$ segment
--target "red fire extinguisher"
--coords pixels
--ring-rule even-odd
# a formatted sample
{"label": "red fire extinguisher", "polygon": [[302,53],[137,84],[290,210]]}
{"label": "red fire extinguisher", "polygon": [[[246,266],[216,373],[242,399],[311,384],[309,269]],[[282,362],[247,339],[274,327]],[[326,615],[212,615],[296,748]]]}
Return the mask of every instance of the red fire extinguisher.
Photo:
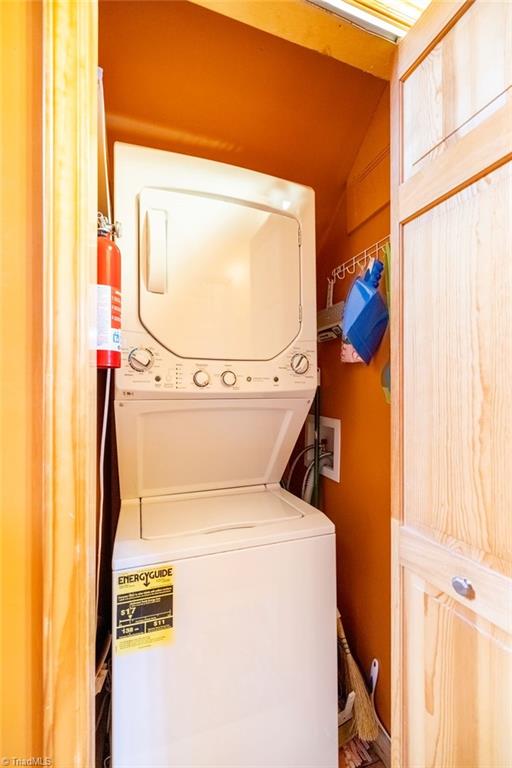
{"label": "red fire extinguisher", "polygon": [[120,251],[114,241],[115,228],[111,225],[106,217],[98,213],[97,282],[97,368],[119,368],[121,364],[121,256]]}

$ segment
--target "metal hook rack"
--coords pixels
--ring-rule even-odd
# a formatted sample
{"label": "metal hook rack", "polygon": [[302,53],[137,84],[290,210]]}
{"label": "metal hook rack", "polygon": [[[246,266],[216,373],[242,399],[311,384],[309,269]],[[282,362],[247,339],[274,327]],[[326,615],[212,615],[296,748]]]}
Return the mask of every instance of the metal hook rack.
{"label": "metal hook rack", "polygon": [[334,268],[331,274],[327,279],[328,283],[326,307],[331,307],[333,303],[334,286],[337,280],[342,280],[348,275],[354,275],[358,267],[364,270],[372,258],[378,258],[383,248],[390,243],[390,235],[378,241],[368,248]]}

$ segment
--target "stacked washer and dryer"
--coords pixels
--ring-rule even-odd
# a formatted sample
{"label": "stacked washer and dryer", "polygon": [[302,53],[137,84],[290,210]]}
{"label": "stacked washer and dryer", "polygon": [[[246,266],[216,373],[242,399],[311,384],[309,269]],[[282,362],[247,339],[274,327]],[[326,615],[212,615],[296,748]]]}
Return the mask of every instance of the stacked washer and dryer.
{"label": "stacked washer and dryer", "polygon": [[113,555],[113,768],[335,768],[337,764],[337,710],[335,540],[333,524],[320,512],[281,488],[280,480],[311,405],[316,386],[316,343],[314,193],[311,189],[256,172],[188,156],[118,143],[115,147],[115,215],[121,223],[123,361],[115,380],[115,415],[122,504]]}

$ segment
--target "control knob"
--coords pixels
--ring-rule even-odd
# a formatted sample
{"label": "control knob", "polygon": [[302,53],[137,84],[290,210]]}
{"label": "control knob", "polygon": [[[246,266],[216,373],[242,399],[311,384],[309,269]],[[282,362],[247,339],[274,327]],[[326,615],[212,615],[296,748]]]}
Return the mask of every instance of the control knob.
{"label": "control knob", "polygon": [[128,362],[132,369],[138,372],[143,372],[148,370],[152,367],[154,360],[153,352],[146,348],[134,348],[129,353],[128,358]]}
{"label": "control knob", "polygon": [[221,373],[221,379],[224,385],[231,387],[235,385],[237,380],[236,374],[232,371],[228,370]]}
{"label": "control knob", "polygon": [[197,370],[193,376],[193,381],[195,385],[202,388],[207,386],[210,380],[209,375],[206,371],[202,370]]}
{"label": "control knob", "polygon": [[310,365],[307,356],[301,353],[298,353],[292,356],[291,363],[291,367],[294,372],[298,374],[305,374],[308,370]]}

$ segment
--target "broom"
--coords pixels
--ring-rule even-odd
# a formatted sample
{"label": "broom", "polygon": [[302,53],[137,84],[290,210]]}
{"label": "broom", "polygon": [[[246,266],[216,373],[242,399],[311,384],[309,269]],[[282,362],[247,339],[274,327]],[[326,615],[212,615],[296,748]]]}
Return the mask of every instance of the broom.
{"label": "broom", "polygon": [[376,740],[378,735],[378,727],[370,696],[360,671],[351,653],[343,628],[340,615],[338,610],[337,623],[337,632],[340,644],[343,652],[345,672],[348,689],[355,691],[354,710],[354,717],[356,732],[360,739],[367,742]]}

